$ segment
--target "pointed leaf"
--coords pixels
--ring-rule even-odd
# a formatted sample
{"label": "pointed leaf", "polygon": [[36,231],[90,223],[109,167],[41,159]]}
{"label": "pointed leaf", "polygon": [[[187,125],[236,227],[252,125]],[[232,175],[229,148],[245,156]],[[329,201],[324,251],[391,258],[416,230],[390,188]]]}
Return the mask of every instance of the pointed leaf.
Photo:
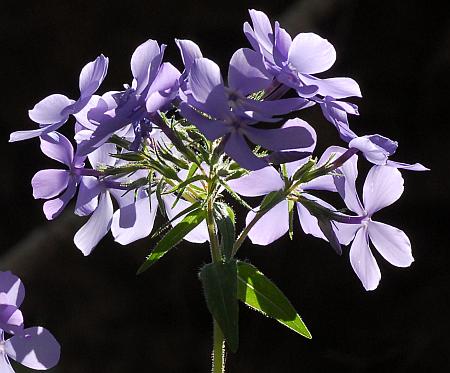
{"label": "pointed leaf", "polygon": [[225,338],[226,343],[232,352],[236,352],[238,348],[238,312],[237,289],[237,273],[236,260],[228,262],[216,262],[205,265],[201,270],[199,275],[203,285],[207,306],[210,312],[219,325]]}
{"label": "pointed leaf", "polygon": [[164,255],[173,247],[179,243],[184,237],[205,219],[205,211],[202,209],[198,209],[191,212],[180,222],[167,233],[158,243],[152,252],[147,258],[138,270],[137,273],[138,275],[146,270]]}
{"label": "pointed leaf", "polygon": [[232,248],[234,244],[235,240],[235,218],[234,211],[225,203],[221,202],[217,202],[215,205],[214,215],[215,219],[219,232],[221,236],[221,242],[222,250],[225,260],[229,260],[231,258]]}
{"label": "pointed leaf", "polygon": [[306,326],[290,302],[277,286],[255,267],[249,263],[237,262],[238,274],[238,289],[237,294],[239,299],[250,307],[266,315],[275,319],[279,322],[308,339],[312,338],[310,333]]}

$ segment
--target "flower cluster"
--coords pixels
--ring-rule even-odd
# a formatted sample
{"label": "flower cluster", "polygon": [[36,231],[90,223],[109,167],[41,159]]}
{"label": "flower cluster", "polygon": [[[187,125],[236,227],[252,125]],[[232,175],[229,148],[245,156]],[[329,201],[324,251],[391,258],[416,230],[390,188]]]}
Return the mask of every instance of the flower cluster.
{"label": "flower cluster", "polygon": [[[267,245],[287,233],[293,236],[292,223],[296,208],[303,232],[328,241],[336,252],[342,253],[341,245],[350,245],[350,263],[366,290],[376,289],[381,274],[369,246],[369,238],[379,253],[394,266],[409,266],[413,260],[409,239],[401,230],[372,220],[373,213],[397,201],[403,191],[403,180],[399,169],[422,171],[428,169],[420,164],[407,164],[388,159],[396,152],[397,142],[378,134],[358,135],[350,128],[349,117],[358,114],[358,107],[348,99],[361,97],[360,87],[353,79],[345,77],[321,78],[315,75],[326,71],[335,63],[336,51],[329,41],[313,33],[301,33],[293,38],[276,22],[272,24],[264,13],[250,9],[251,23],[245,22],[243,29],[251,47],[238,49],[231,57],[225,81],[218,65],[203,55],[197,44],[189,40],[176,40],[185,67],[182,72],[168,62],[163,62],[166,45],[149,40],[137,47],[131,58],[132,82],[121,90],[96,94],[107,73],[109,59],[102,55],[82,68],[79,81],[80,96],[76,101],[58,93],[46,97],[29,112],[29,116],[40,128],[11,133],[10,142],[39,137],[42,153],[63,164],[66,168],[40,170],[32,179],[33,197],[46,200],[43,209],[47,219],[55,219],[76,195],[75,214],[90,217],[74,237],[75,244],[86,256],[110,230],[117,242],[124,245],[153,234],[158,236],[170,226],[178,228],[174,245],[182,239],[197,243],[217,240],[220,235],[221,256],[232,258],[246,236],[257,245]],[[313,155],[317,138],[315,129],[300,118],[284,120],[287,114],[291,115],[318,104],[326,120],[335,127],[344,146],[330,146],[318,160]],[[244,228],[240,236],[229,245],[221,227],[223,213],[230,218],[234,213],[224,201],[226,195],[249,209]],[[355,186],[358,156],[373,164],[364,184],[362,203]],[[327,191],[341,196],[346,209],[337,209],[316,195],[314,191]],[[158,229],[152,229],[158,209],[169,222]],[[266,196],[259,207],[253,208],[242,197]],[[73,142],[58,131],[70,118],[75,120],[69,127]]]}
{"label": "flower cluster", "polygon": [[[42,327],[32,327],[24,329],[23,317],[19,308],[24,299],[25,291],[24,286],[19,278],[10,272],[4,272],[0,271],[0,373],[15,373],[8,359],[8,357],[30,368],[40,370],[46,370],[51,368],[58,363],[60,355],[60,347],[58,343],[51,333],[46,329]],[[9,339],[5,340],[5,333],[13,335]]]}

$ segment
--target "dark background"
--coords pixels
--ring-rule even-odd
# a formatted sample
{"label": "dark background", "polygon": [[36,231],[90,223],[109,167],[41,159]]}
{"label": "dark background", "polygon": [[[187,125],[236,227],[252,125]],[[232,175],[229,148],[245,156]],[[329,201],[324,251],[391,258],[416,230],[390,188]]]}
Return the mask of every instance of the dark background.
{"label": "dark background", "polygon": [[[349,264],[347,248],[341,257],[336,256],[326,243],[303,235],[298,226],[292,243],[286,236],[267,248],[245,244],[238,256],[252,261],[286,293],[311,330],[314,339],[308,341],[276,323],[241,306],[240,311],[240,350],[227,358],[228,372],[320,372],[338,369],[349,372],[412,371],[446,371],[449,367],[449,307],[448,200],[449,173],[448,160],[448,79],[450,56],[450,18],[438,2],[375,1],[253,1],[245,2],[117,1],[69,1],[0,2],[1,106],[0,112],[2,224],[0,230],[0,269],[13,271],[23,279],[28,293],[23,308],[26,324],[47,326],[62,344],[62,359],[53,372],[209,372],[212,326],[197,277],[198,268],[208,261],[208,247],[183,243],[143,276],[135,277],[135,271],[154,243],[146,239],[124,248],[107,238],[85,259],[72,243],[72,236],[84,221],[68,212],[55,222],[45,222],[41,201],[33,201],[30,179],[38,169],[57,166],[40,153],[37,139],[13,144],[7,143],[11,131],[34,128],[26,113],[36,102],[54,92],[77,98],[78,76],[81,67],[102,52],[110,58],[110,70],[100,92],[111,90],[131,81],[129,63],[133,49],[150,37],[168,45],[165,59],[182,68],[173,37],[192,39],[200,45],[205,56],[217,61],[224,71],[233,51],[248,44],[241,30],[249,8],[264,10],[272,20],[280,20],[293,37],[300,32],[313,31],[330,40],[337,47],[338,61],[324,76],[349,76],[359,81],[364,97],[357,101],[362,116],[351,119],[352,128],[359,134],[380,133],[398,141],[400,146],[394,159],[407,162],[421,162],[433,170],[426,173],[403,172],[406,189],[400,201],[378,214],[376,219],[403,229],[411,239],[415,261],[409,269],[394,268],[375,253],[383,275],[377,291],[365,292]],[[341,143],[315,107],[301,115],[318,129],[320,148]]]}

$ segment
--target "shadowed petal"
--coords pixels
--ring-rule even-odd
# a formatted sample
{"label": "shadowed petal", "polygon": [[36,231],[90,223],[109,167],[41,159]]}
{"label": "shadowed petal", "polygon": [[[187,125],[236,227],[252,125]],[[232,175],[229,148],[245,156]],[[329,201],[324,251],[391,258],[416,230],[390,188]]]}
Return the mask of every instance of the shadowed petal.
{"label": "shadowed petal", "polygon": [[257,170],[266,167],[268,164],[262,159],[257,157],[250,149],[244,138],[236,131],[229,134],[224,148],[225,153],[229,155],[232,159],[236,161],[240,166],[249,170]]}
{"label": "shadowed petal", "polygon": [[411,244],[409,239],[404,232],[392,226],[380,222],[370,221],[368,227],[369,236],[377,251],[390,263],[398,267],[409,267],[414,260],[411,251]]}
{"label": "shadowed petal", "polygon": [[403,192],[404,188],[404,181],[399,171],[395,168],[387,166],[373,166],[370,170],[366,178],[363,189],[363,200],[366,211],[370,216],[377,211],[385,207],[390,205],[399,199]]}
{"label": "shadowed petal", "polygon": [[24,330],[25,335],[24,337],[14,336],[5,342],[5,350],[9,357],[30,368],[38,370],[46,370],[52,368],[58,363],[60,356],[60,346],[52,334],[46,329],[42,327],[32,327]]}
{"label": "shadowed petal", "polygon": [[270,85],[272,78],[266,71],[265,67],[259,54],[252,50],[247,48],[241,48],[234,53],[230,61],[228,73],[228,86],[233,89],[238,91],[244,95],[247,95],[265,89]]}
{"label": "shadowed petal", "polygon": [[25,295],[25,289],[23,284],[19,277],[13,274],[9,271],[4,272],[0,270],[0,293],[3,293],[3,302],[9,304],[14,305],[19,308],[22,303]]}
{"label": "shadowed petal", "polygon": [[179,107],[181,115],[191,123],[195,125],[205,136],[208,140],[212,141],[223,136],[231,130],[228,125],[222,121],[212,120],[200,114],[189,106],[187,103],[182,102]]}
{"label": "shadowed petal", "polygon": [[114,237],[115,241],[123,245],[126,245],[139,239],[147,237],[152,231],[157,210],[158,203],[155,192],[149,197],[145,197],[137,200],[136,202],[121,208],[114,213],[111,227],[111,231]]}
{"label": "shadowed petal", "polygon": [[216,118],[221,119],[225,118],[229,112],[229,108],[227,102],[227,98],[219,66],[212,61],[206,58],[198,58],[193,63],[189,74],[188,85],[193,98],[201,104],[203,104],[206,112]]}
{"label": "shadowed petal", "polygon": [[102,192],[103,188],[99,182],[96,177],[88,176],[83,176],[80,183],[76,203],[75,210],[75,214],[79,216],[84,216],[89,215],[94,212],[98,205],[98,195]]}
{"label": "shadowed petal", "polygon": [[378,286],[381,276],[380,270],[372,253],[369,247],[367,229],[363,227],[357,231],[355,238],[350,249],[350,261],[353,269],[361,281],[366,290],[374,290]]}
{"label": "shadowed petal", "polygon": [[23,316],[21,312],[15,305],[5,304],[0,304],[0,330],[10,334],[22,334],[23,328]]}
{"label": "shadowed petal", "polygon": [[279,174],[274,167],[268,166],[259,170],[250,172],[250,173],[239,178],[228,181],[228,185],[237,193],[244,196],[251,197],[265,195],[272,191],[282,190],[284,187],[284,183]]}
{"label": "shadowed petal", "polygon": [[275,61],[278,65],[282,66],[283,62],[287,61],[288,57],[289,50],[292,43],[292,39],[290,35],[282,28],[280,26],[278,21],[275,22],[274,43],[273,56]]}
{"label": "shadowed petal", "polygon": [[275,129],[259,129],[248,126],[243,131],[248,138],[255,144],[260,145],[266,149],[275,151],[280,150],[307,148],[315,143],[313,136],[308,129],[300,126],[286,127]]}
{"label": "shadowed petal", "polygon": [[45,215],[48,220],[52,220],[56,218],[61,213],[68,203],[73,197],[76,191],[76,185],[75,181],[71,181],[68,185],[66,190],[61,196],[52,200],[47,201],[44,203],[43,210]]}
{"label": "shadowed petal", "polygon": [[70,180],[70,175],[67,170],[53,169],[45,169],[37,172],[32,179],[31,183],[33,188],[33,197],[36,199],[49,199],[59,195],[62,191],[66,189]]}
{"label": "shadowed petal", "polygon": [[[288,201],[284,200],[271,209],[253,226],[248,235],[252,243],[260,245],[268,245],[284,235],[289,229]],[[246,224],[248,225],[253,219],[256,213],[250,210],[246,218]]]}
{"label": "shadowed petal", "polygon": [[336,51],[331,43],[314,33],[300,33],[294,38],[289,51],[288,60],[296,69],[299,73],[314,74],[328,70],[334,63],[336,59]]}
{"label": "shadowed petal", "polygon": [[378,165],[385,165],[389,156],[395,153],[398,146],[398,143],[380,135],[370,135],[368,136],[363,136],[352,139],[349,143],[349,148],[355,148],[361,151],[364,155],[367,160],[372,163]]}

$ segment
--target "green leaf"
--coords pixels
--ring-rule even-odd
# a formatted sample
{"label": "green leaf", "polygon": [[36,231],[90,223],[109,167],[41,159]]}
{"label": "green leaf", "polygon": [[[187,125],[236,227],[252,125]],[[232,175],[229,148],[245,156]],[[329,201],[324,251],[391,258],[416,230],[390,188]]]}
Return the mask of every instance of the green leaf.
{"label": "green leaf", "polygon": [[191,212],[180,222],[174,227],[159,241],[154,249],[137,271],[138,275],[146,270],[164,255],[173,247],[179,243],[184,237],[204,220],[206,215],[204,209],[198,209]]}
{"label": "green leaf", "polygon": [[[199,202],[194,202],[186,208],[181,211],[174,216],[160,227],[153,233],[151,237],[152,239],[156,237],[162,233],[174,221],[184,215],[194,210],[198,209],[203,205]],[[164,201],[162,201],[162,206],[164,206]],[[165,210],[165,206],[164,208],[164,212]]]}
{"label": "green leaf", "polygon": [[214,216],[221,238],[221,242],[222,252],[226,260],[231,259],[232,248],[235,241],[235,219],[234,212],[230,206],[225,203],[221,202],[216,202],[214,205],[215,209],[214,212]]}
{"label": "green leaf", "polygon": [[264,198],[259,209],[259,211],[269,210],[274,207],[283,200],[284,200],[285,196],[284,191],[273,191],[269,193],[264,197]]}
{"label": "green leaf", "polygon": [[200,271],[199,277],[202,282],[207,305],[210,312],[219,325],[225,338],[226,343],[232,352],[236,352],[238,348],[238,310],[237,287],[237,271],[236,260],[226,262],[216,262],[205,265]]}
{"label": "green leaf", "polygon": [[306,326],[290,302],[277,286],[255,267],[249,263],[241,262],[237,262],[238,276],[238,287],[237,294],[239,299],[250,307],[266,315],[275,319],[282,324],[308,339],[312,338],[310,333]]}

